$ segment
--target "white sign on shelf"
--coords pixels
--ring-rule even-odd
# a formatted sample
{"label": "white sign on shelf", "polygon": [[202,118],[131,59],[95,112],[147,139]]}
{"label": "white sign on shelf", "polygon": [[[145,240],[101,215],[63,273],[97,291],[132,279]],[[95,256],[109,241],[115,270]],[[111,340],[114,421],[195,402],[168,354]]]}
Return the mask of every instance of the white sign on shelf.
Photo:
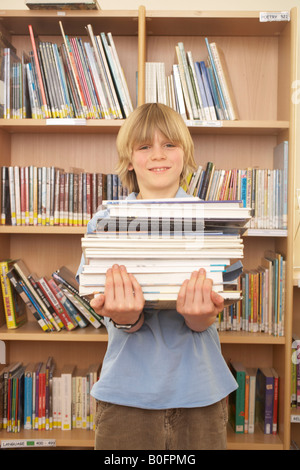
{"label": "white sign on shelf", "polygon": [[43,447],[56,447],[56,440],[54,439],[15,439],[7,440],[3,439],[5,440],[1,440],[1,448],[24,448]]}
{"label": "white sign on shelf", "polygon": [[61,126],[68,125],[86,125],[86,119],[76,118],[48,118],[50,119],[46,119],[46,125],[63,125]]}
{"label": "white sign on shelf", "polygon": [[260,12],[260,22],[264,22],[281,21],[290,21],[290,15],[289,11],[283,11],[279,12]]}

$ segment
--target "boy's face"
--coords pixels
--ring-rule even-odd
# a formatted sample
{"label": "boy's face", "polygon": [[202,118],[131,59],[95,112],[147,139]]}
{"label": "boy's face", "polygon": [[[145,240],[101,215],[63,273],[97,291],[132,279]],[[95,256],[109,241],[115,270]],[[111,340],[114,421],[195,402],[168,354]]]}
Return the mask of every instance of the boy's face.
{"label": "boy's face", "polygon": [[158,130],[156,130],[152,142],[147,142],[141,145],[136,145],[133,150],[132,156],[132,160],[127,169],[135,171],[140,191],[140,195],[143,199],[156,198],[170,198],[175,196],[179,187],[180,177],[183,168],[184,158],[184,153],[182,148],[171,142]]}

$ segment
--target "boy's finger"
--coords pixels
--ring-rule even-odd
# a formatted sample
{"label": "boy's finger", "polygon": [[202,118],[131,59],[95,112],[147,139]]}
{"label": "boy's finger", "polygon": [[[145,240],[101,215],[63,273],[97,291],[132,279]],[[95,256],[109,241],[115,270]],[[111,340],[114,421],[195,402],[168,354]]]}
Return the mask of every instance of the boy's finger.
{"label": "boy's finger", "polygon": [[94,309],[101,309],[103,307],[105,300],[105,295],[103,294],[96,294],[92,300],[91,299],[90,306]]}

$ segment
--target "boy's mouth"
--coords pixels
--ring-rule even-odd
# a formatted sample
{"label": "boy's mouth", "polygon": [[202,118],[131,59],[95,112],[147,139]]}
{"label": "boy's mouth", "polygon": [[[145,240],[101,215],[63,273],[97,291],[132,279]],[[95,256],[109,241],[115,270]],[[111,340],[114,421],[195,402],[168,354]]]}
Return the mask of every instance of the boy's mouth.
{"label": "boy's mouth", "polygon": [[166,171],[170,168],[168,167],[157,167],[153,168],[150,168],[149,171],[156,172],[161,172]]}

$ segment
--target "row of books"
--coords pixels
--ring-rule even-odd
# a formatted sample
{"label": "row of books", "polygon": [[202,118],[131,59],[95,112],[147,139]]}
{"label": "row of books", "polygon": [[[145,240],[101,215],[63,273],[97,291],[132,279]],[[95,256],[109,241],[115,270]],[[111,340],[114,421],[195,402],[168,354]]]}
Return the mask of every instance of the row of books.
{"label": "row of books", "polygon": [[85,226],[101,205],[103,199],[124,199],[129,192],[122,185],[117,174],[87,173],[82,170],[74,169],[67,171],[54,167],[39,167],[31,165],[26,167],[12,166],[1,168],[1,225],[38,225]]}
{"label": "row of books", "polygon": [[213,287],[226,301],[240,299],[240,292],[236,288],[236,280],[243,270],[240,260],[231,265],[232,260],[243,258],[243,245],[240,233],[244,225],[251,218],[251,210],[242,207],[240,202],[227,201],[210,203],[194,198],[180,198],[182,199],[106,201],[102,204],[109,212],[109,218],[99,218],[96,233],[86,234],[82,239],[82,247],[85,258],[85,264],[80,275],[79,290],[82,295],[89,295],[96,291],[103,292],[105,287],[105,274],[107,267],[117,263],[124,264],[129,272],[135,275],[142,288],[147,306],[155,308],[171,308],[176,305],[177,295],[184,280],[189,278],[192,272],[202,267],[206,269],[208,277],[213,278]]}
{"label": "row of books", "polygon": [[240,119],[224,54],[220,47],[214,42],[210,42],[205,38],[208,54],[207,60],[194,61],[191,51],[185,51],[184,42],[179,42],[175,47],[178,64],[173,64],[171,75],[166,75],[165,62],[146,62],[145,69],[145,102],[159,102],[168,105],[180,113],[185,120],[200,120],[204,121],[231,120]]}
{"label": "row of books", "polygon": [[288,173],[288,141],[283,141],[273,149],[273,169],[261,169],[253,167],[249,167],[245,169],[217,169],[215,165],[212,161],[207,162],[206,166],[199,165],[196,171],[189,175],[188,181],[184,188],[188,194],[194,195],[206,200],[242,200],[244,207],[252,207],[253,211],[252,219],[249,224],[249,228],[262,229],[287,229],[287,223]]}
{"label": "row of books", "polygon": [[98,380],[101,366],[97,364],[93,364],[84,369],[80,369],[73,365],[66,365],[58,369],[52,357],[49,357],[46,362],[42,362],[24,364],[21,362],[9,364],[0,372],[0,428],[12,433],[17,433],[22,429],[44,431],[56,429],[67,430],[78,428],[89,430],[95,430],[96,401],[89,393],[94,383]]}
{"label": "row of books", "polygon": [[13,46],[0,48],[0,79],[4,84],[4,90],[0,103],[0,117],[7,119],[35,118],[33,119],[55,118],[114,119],[122,119],[127,117],[133,109],[131,98],[112,34],[102,32],[96,36],[90,23],[86,28],[90,41],[84,41],[78,37],[70,37],[64,33],[63,22],[59,21],[63,42],[59,46],[55,43],[36,40],[32,26],[28,25],[32,48],[29,54],[22,52],[21,57],[17,55]]}
{"label": "row of books", "polygon": [[7,328],[10,329],[18,328],[28,320],[27,312],[31,314],[44,332],[58,332],[62,330],[72,331],[77,328],[84,328],[90,324],[96,329],[101,327],[101,322],[102,318],[93,310],[87,298],[79,295],[79,287],[74,275],[65,265],[55,271],[50,278],[43,276],[38,276],[34,273],[30,272],[24,261],[19,259],[18,261],[6,260],[0,262],[1,271],[0,275],[3,301]]}
{"label": "row of books", "polygon": [[97,0],[73,0],[69,1],[63,0],[64,1],[54,0],[47,0],[46,2],[42,2],[39,0],[25,0],[25,4],[29,9],[34,10],[101,10]]}
{"label": "row of books", "polygon": [[229,421],[236,433],[243,434],[251,434],[255,432],[255,425],[257,424],[265,434],[271,434],[276,435],[278,431],[278,406],[279,384],[279,376],[275,369],[270,367],[260,368],[245,367],[241,362],[230,362],[229,366],[238,384],[238,388],[229,395],[228,404],[228,412]]}
{"label": "row of books", "polygon": [[256,269],[250,271],[245,269],[239,279],[238,286],[242,293],[242,300],[224,309],[217,318],[216,325],[219,331],[235,331],[262,332],[270,335],[279,336],[284,336],[285,298],[285,259],[281,254],[269,251],[265,253],[260,266]]}

